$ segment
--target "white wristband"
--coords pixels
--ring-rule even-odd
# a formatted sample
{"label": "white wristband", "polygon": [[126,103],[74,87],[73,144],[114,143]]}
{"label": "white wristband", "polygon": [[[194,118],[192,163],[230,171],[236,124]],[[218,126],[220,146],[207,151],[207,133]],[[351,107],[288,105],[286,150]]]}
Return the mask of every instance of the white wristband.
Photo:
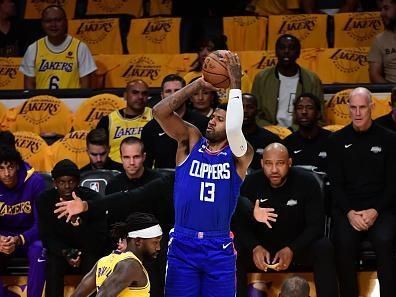
{"label": "white wristband", "polygon": [[242,100],[242,91],[239,89],[230,89],[229,94],[229,100],[235,100],[237,99]]}

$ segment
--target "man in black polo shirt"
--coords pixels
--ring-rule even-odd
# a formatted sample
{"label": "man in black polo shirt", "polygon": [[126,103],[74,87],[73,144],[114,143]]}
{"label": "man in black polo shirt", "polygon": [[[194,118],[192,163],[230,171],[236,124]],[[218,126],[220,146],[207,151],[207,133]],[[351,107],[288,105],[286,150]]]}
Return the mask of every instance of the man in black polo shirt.
{"label": "man in black polo shirt", "polygon": [[[163,130],[155,119],[152,119],[143,129],[141,138],[145,146],[146,154],[145,166],[159,168],[175,168],[175,159],[177,147],[177,142],[168,136]],[[184,104],[176,111],[183,120],[192,124],[198,128],[203,135],[206,130],[209,119],[193,111],[187,109],[186,104]],[[161,93],[161,97],[164,98],[174,93],[182,88],[186,85],[184,79],[179,76],[174,74],[170,74],[163,79],[161,86],[162,90]]]}
{"label": "man in black polo shirt", "polygon": [[288,150],[294,165],[309,165],[317,167],[320,171],[326,171],[327,167],[327,140],[331,133],[331,132],[320,127],[319,122],[322,116],[321,111],[321,103],[318,97],[310,93],[303,93],[294,101],[294,111],[293,109],[295,123],[299,126],[299,130],[286,137],[284,143]]}
{"label": "man in black polo shirt", "polygon": [[334,133],[330,138],[329,155],[329,175],[334,205],[333,223],[334,222],[333,234],[340,285],[340,296],[345,297],[359,297],[359,292],[355,265],[359,252],[360,242],[364,239],[370,240],[375,250],[377,258],[377,266],[381,297],[389,297],[396,296],[396,266],[394,262],[394,244],[396,232],[395,198],[394,175],[396,171],[395,161],[396,143],[396,134],[372,121],[371,113],[374,106],[369,90],[360,87],[355,89],[350,93],[349,102],[349,114],[353,123]]}
{"label": "man in black polo shirt", "polygon": [[[256,223],[256,236],[244,244],[250,246],[249,250],[252,255],[254,266],[259,269],[265,271],[270,268],[279,271],[286,271],[290,268],[291,264],[309,266],[313,268],[317,297],[338,297],[338,289],[332,244],[324,235],[325,217],[321,189],[314,176],[303,169],[291,166],[292,162],[285,146],[279,143],[272,143],[264,149],[262,161],[262,170],[247,176],[240,193],[249,198],[255,205],[255,219],[268,224]],[[267,208],[272,208],[277,217],[273,217],[268,220]]]}

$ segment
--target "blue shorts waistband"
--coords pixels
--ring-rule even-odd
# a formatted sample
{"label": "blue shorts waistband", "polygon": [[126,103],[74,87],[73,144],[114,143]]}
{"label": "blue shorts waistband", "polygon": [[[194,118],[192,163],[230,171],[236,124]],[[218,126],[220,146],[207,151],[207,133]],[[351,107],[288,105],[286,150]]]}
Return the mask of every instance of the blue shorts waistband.
{"label": "blue shorts waistband", "polygon": [[231,234],[230,230],[218,231],[199,231],[186,228],[178,226],[175,226],[173,229],[175,233],[179,233],[186,236],[193,238],[200,238],[198,239],[207,238],[230,238]]}

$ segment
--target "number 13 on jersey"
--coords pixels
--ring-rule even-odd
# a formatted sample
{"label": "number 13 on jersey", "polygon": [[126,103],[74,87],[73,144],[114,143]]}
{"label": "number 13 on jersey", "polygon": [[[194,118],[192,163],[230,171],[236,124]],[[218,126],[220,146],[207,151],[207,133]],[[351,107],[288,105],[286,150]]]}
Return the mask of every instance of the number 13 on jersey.
{"label": "number 13 on jersey", "polygon": [[210,202],[214,202],[215,194],[215,183],[209,182],[201,182],[200,191],[200,201]]}

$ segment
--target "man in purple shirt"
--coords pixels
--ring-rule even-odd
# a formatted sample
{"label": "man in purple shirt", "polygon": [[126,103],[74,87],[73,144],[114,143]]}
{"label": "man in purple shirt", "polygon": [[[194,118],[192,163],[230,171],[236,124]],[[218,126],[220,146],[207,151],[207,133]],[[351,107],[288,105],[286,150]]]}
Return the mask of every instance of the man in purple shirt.
{"label": "man in purple shirt", "polygon": [[[12,257],[28,256],[29,266],[27,297],[34,297],[41,296],[44,285],[45,277],[45,261],[42,244],[38,237],[37,213],[35,205],[37,197],[45,188],[44,179],[22,160],[20,153],[12,146],[1,145],[0,148],[0,270],[7,268],[7,260]],[[3,285],[0,282],[0,297],[5,296]]]}

